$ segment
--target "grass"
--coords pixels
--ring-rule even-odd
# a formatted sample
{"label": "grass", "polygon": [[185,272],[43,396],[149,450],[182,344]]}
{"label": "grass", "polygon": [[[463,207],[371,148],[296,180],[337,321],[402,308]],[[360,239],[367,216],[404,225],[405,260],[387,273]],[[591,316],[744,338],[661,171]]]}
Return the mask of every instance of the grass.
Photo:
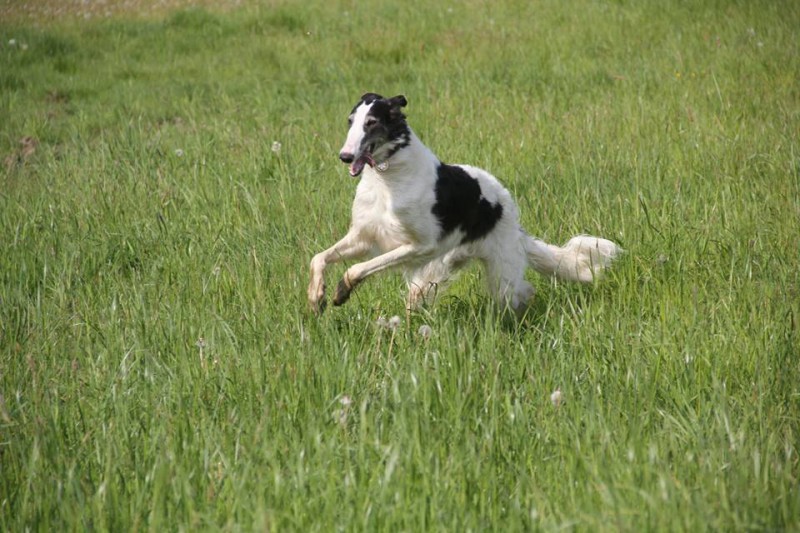
{"label": "grass", "polygon": [[[800,223],[800,11],[794,2],[508,2],[491,3],[263,2],[232,10],[185,9],[149,17],[5,19],[0,31],[0,343],[0,530],[67,530],[797,530],[800,526],[800,368],[798,242]],[[628,252],[609,277],[592,287],[559,285],[531,276],[539,295],[529,315],[517,323],[496,315],[482,289],[480,269],[469,270],[440,302],[394,332],[375,326],[378,317],[403,313],[403,287],[399,276],[379,276],[360,288],[348,305],[315,318],[305,310],[309,258],[345,232],[354,183],[336,159],[346,114],[364,91],[407,94],[412,127],[445,161],[477,164],[499,176],[518,198],[527,230],[553,242],[583,231],[616,239]],[[433,330],[429,341],[416,334],[423,323]],[[549,394],[559,389],[564,402],[554,407]]]}

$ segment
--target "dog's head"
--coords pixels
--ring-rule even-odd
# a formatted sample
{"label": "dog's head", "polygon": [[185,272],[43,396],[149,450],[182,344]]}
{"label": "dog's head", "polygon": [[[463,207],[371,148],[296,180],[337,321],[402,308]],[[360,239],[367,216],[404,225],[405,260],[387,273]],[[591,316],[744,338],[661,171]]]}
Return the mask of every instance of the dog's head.
{"label": "dog's head", "polygon": [[408,144],[410,132],[404,116],[401,110],[408,103],[402,94],[388,99],[373,93],[366,93],[354,107],[348,119],[349,129],[345,143],[340,152],[339,157],[344,162],[350,164],[349,170],[352,177],[358,177],[366,165],[374,166],[389,159],[397,150]]}

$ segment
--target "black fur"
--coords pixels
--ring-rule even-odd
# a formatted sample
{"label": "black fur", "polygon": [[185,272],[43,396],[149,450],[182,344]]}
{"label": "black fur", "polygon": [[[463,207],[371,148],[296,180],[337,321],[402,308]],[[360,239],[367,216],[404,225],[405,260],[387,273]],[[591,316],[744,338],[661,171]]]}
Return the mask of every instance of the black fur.
{"label": "black fur", "polygon": [[370,104],[374,101],[380,99],[384,99],[381,95],[374,93],[365,93],[352,109],[351,114],[352,115],[362,103]]}
{"label": "black fur", "polygon": [[400,109],[408,104],[405,96],[399,95],[388,99],[374,93],[365,93],[353,109],[351,116],[361,104],[372,104],[367,116],[376,119],[373,125],[364,127],[367,134],[363,142],[364,145],[378,146],[391,143],[391,149],[383,156],[384,160],[389,158],[402,148],[410,144],[410,130],[406,121],[406,117]]}
{"label": "black fur", "polygon": [[367,116],[374,117],[377,121],[373,128],[378,130],[377,132],[378,136],[383,138],[387,143],[392,143],[392,148],[385,157],[385,160],[389,158],[400,149],[408,145],[410,141],[410,130],[406,121],[406,116],[402,113],[401,109],[406,103],[405,97],[400,96],[389,99],[382,98],[374,100]]}
{"label": "black fur", "polygon": [[462,244],[482,238],[492,230],[502,216],[504,207],[499,203],[493,204],[482,196],[479,183],[464,170],[456,166],[440,164],[437,170],[437,179],[435,187],[436,202],[432,209],[432,213],[436,216],[442,228],[442,239],[458,228],[465,233]]}

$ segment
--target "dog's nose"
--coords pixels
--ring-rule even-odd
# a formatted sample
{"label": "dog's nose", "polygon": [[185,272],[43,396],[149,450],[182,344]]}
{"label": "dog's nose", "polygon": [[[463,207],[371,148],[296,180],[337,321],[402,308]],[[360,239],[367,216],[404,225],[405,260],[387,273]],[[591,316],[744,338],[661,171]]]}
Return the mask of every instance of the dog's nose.
{"label": "dog's nose", "polygon": [[339,155],[340,160],[345,163],[352,163],[354,159],[354,155],[351,153],[345,152],[341,152]]}

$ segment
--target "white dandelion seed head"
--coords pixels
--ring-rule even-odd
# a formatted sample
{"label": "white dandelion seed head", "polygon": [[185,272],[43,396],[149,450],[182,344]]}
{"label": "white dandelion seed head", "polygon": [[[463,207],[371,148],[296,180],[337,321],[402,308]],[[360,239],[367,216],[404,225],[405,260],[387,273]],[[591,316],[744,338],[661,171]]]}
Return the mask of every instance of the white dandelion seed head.
{"label": "white dandelion seed head", "polygon": [[9,40],[8,43],[9,46],[16,46],[17,42],[15,38],[14,40],[13,38]]}
{"label": "white dandelion seed head", "polygon": [[183,157],[184,155],[184,150],[180,149],[176,149],[175,152],[174,152],[177,157]]}
{"label": "white dandelion seed head", "polygon": [[433,333],[432,328],[428,325],[421,325],[418,331],[419,336],[426,340],[430,339]]}
{"label": "white dandelion seed head", "polygon": [[273,141],[272,145],[271,146],[271,151],[276,154],[277,154],[281,151],[282,147],[282,143],[278,141]]}
{"label": "white dandelion seed head", "polygon": [[347,395],[343,395],[339,400],[339,402],[342,406],[346,407],[351,405],[352,403],[352,399]]}
{"label": "white dandelion seed head", "polygon": [[550,398],[551,403],[556,407],[559,407],[561,404],[563,399],[561,390],[557,389],[551,393]]}
{"label": "white dandelion seed head", "polygon": [[393,330],[395,330],[399,328],[401,324],[401,320],[399,316],[395,315],[390,318],[388,322],[388,327]]}

